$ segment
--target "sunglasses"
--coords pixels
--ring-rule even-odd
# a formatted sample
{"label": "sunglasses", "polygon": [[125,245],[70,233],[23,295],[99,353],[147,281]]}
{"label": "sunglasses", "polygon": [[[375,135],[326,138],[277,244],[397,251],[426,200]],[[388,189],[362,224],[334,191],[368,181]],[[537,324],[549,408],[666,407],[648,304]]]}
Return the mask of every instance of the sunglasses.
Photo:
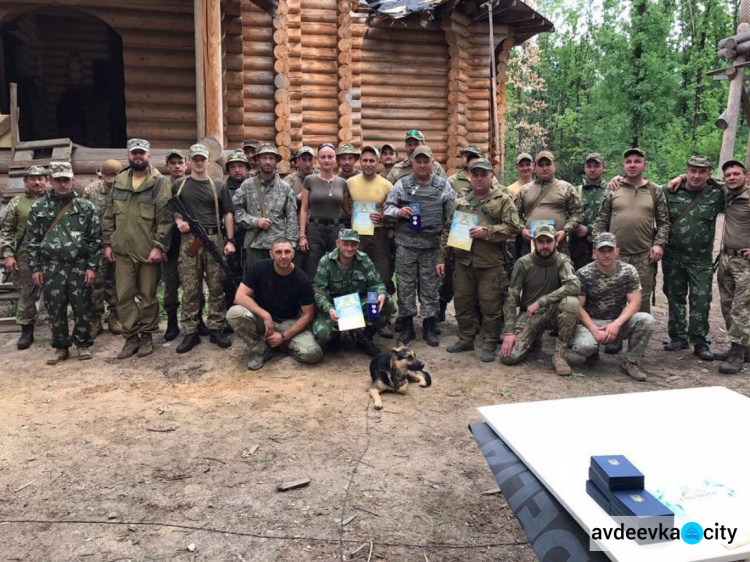
{"label": "sunglasses", "polygon": [[326,143],[323,143],[318,146],[318,150],[320,150],[324,148],[330,148],[334,150],[336,149],[335,145],[329,142],[324,142]]}

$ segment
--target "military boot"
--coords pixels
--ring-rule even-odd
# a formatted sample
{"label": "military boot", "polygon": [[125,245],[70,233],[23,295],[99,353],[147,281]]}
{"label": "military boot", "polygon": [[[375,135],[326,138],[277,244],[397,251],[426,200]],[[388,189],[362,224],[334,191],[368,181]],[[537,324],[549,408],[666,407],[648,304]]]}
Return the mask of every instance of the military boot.
{"label": "military boot", "polygon": [[557,341],[555,347],[553,359],[553,363],[556,374],[560,376],[568,376],[572,374],[572,370],[566,360],[567,348],[567,344]]}
{"label": "military boot", "polygon": [[87,360],[92,360],[92,355],[88,346],[76,346],[77,359],[82,361]]}
{"label": "military boot", "polygon": [[91,329],[90,336],[92,340],[95,339],[104,332],[104,328],[102,322],[101,316],[96,316],[91,319]]}
{"label": "military boot", "polygon": [[406,322],[406,317],[397,317],[394,326],[394,332],[396,333],[400,333],[404,330],[404,326]]}
{"label": "military boot", "polygon": [[140,346],[137,353],[137,357],[146,357],[154,352],[152,333],[144,333],[141,335]]}
{"label": "military boot", "polygon": [[724,374],[736,374],[740,372],[744,369],[744,360],[747,348],[736,343],[732,343],[726,360],[719,366],[719,373]]}
{"label": "military boot", "polygon": [[140,338],[137,334],[128,338],[125,343],[121,351],[117,356],[117,359],[125,359],[130,357],[137,353],[140,347],[141,342]]}
{"label": "military boot", "polygon": [[398,320],[403,320],[402,325],[402,329],[398,338],[397,339],[398,342],[406,345],[416,338],[416,334],[414,328],[413,317],[406,317]]}
{"label": "military boot", "polygon": [[167,312],[168,320],[167,328],[163,337],[165,341],[171,341],[175,339],[179,336],[180,332],[177,315],[177,310]]}
{"label": "military boot", "polygon": [[714,355],[711,351],[709,346],[705,343],[700,343],[695,345],[694,354],[700,359],[706,361],[714,361]]}
{"label": "military boot", "polygon": [[437,329],[437,319],[433,317],[424,319],[422,324],[423,338],[428,345],[432,347],[438,347],[439,343]]}
{"label": "military boot", "polygon": [[108,321],[108,328],[111,333],[115,335],[119,335],[122,334],[122,325],[118,317],[115,313],[110,313]]}
{"label": "military boot", "polygon": [[231,346],[232,342],[229,336],[224,334],[222,330],[210,330],[210,337],[209,341],[217,345],[222,348],[227,348]]}
{"label": "military boot", "polygon": [[189,352],[191,350],[197,345],[201,343],[200,336],[196,333],[185,335],[182,342],[178,346],[175,351],[180,354]]}
{"label": "military boot", "polygon": [[28,349],[34,341],[34,324],[21,325],[22,332],[21,335],[17,341],[17,349],[22,350]]}
{"label": "military boot", "polygon": [[445,322],[446,320],[446,311],[448,303],[449,302],[442,299],[440,299],[439,304],[439,311],[437,319],[437,322]]}
{"label": "military boot", "polygon": [[210,335],[210,331],[209,329],[204,322],[203,318],[199,316],[199,321],[198,325],[197,334],[200,336],[208,336]]}
{"label": "military boot", "polygon": [[70,356],[68,348],[63,349],[55,349],[54,356],[46,361],[47,365],[55,365],[63,361],[68,359]]}

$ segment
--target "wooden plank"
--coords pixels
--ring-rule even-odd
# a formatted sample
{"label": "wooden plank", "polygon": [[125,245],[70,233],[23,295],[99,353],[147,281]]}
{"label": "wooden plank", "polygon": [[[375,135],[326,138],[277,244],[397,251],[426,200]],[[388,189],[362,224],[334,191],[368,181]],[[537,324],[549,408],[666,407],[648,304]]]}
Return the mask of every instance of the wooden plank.
{"label": "wooden plank", "polygon": [[277,485],[277,491],[285,491],[302,487],[306,486],[310,484],[311,480],[310,478],[304,478],[292,481],[288,481]]}

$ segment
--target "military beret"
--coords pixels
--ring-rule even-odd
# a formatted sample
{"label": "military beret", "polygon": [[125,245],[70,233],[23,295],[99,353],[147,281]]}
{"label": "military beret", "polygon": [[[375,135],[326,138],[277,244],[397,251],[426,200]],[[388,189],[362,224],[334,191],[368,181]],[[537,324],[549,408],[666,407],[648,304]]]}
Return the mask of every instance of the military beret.
{"label": "military beret", "polygon": [[713,164],[710,158],[696,155],[691,156],[687,162],[687,165],[700,168],[711,168]]}
{"label": "military beret", "polygon": [[127,141],[127,148],[128,152],[132,152],[138,150],[146,152],[150,152],[150,143],[143,139],[133,138]]}
{"label": "military beret", "polygon": [[72,166],[69,162],[51,162],[49,166],[50,172],[51,177],[55,179],[60,178],[69,178],[69,179],[74,177]]}
{"label": "military beret", "polygon": [[350,229],[342,229],[339,233],[338,239],[344,241],[351,241],[360,242],[360,238],[359,234],[356,230]]}
{"label": "military beret", "polygon": [[23,177],[36,176],[47,176],[48,174],[47,170],[43,166],[37,165],[33,165],[26,168],[23,173]]}
{"label": "military beret", "polygon": [[646,156],[646,153],[642,149],[635,147],[626,150],[623,155],[623,158],[627,158],[630,155],[637,155],[643,157],[645,160]]}

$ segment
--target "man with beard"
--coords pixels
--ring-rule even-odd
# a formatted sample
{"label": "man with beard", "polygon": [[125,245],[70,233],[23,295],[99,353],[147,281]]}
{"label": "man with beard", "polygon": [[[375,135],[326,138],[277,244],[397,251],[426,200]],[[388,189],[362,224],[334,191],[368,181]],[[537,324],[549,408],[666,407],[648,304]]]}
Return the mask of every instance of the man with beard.
{"label": "man with beard", "polygon": [[336,159],[339,170],[338,176],[346,180],[362,173],[359,170],[355,169],[355,165],[361,154],[350,144],[340,144],[336,151]]}
{"label": "man with beard", "polygon": [[[208,314],[207,321],[211,342],[222,348],[231,347],[231,340],[224,332],[226,325],[226,302],[224,296],[224,271],[221,266],[190,230],[190,226],[178,212],[173,214],[175,224],[182,234],[179,263],[179,275],[183,287],[182,304],[182,325],[185,335],[176,352],[181,354],[188,352],[201,342],[198,331],[198,320],[201,310],[200,294],[203,290],[204,278],[208,289]],[[209,151],[204,145],[196,144],[190,147],[189,156],[191,167],[190,175],[177,182],[172,188],[173,196],[180,198],[186,210],[213,241],[219,249],[223,247],[224,257],[235,252],[233,204],[226,186],[222,181],[218,182],[209,176]],[[225,243],[221,230],[222,224],[226,227],[227,237]]]}
{"label": "man with beard", "polygon": [[[541,337],[546,328],[558,329],[553,361],[555,372],[561,376],[569,376],[572,371],[566,360],[567,347],[572,338],[578,317],[580,282],[574,273],[570,259],[557,250],[558,232],[552,224],[542,224],[536,230],[534,241],[536,251],[521,258],[515,263],[503,309],[505,324],[500,360],[507,365],[515,365],[521,362],[530,351],[541,349]],[[520,313],[516,315],[516,305],[520,305]]]}
{"label": "man with beard", "polygon": [[262,144],[257,152],[258,174],[254,177],[246,180],[235,194],[233,200],[235,219],[238,226],[246,230],[245,246],[246,258],[245,267],[247,271],[258,261],[267,260],[274,240],[281,238],[296,241],[299,237],[299,225],[297,217],[297,206],[293,191],[276,173],[276,166],[282,157],[275,146],[268,144]]}
{"label": "man with beard", "polygon": [[[224,290],[227,309],[234,304],[235,289],[242,282],[245,259],[244,243],[246,230],[243,226],[239,225],[235,214],[235,228],[236,252],[226,258],[227,264],[233,273],[233,279],[225,279]],[[238,151],[230,154],[225,164],[225,168],[228,175],[226,185],[232,198],[236,195],[244,181],[248,179],[251,166],[244,153]]]}
{"label": "man with beard", "polygon": [[390,172],[393,167],[397,162],[398,158],[398,152],[395,146],[386,143],[381,146],[380,153],[380,161],[382,168],[380,174],[383,178],[387,179]]}
{"label": "man with beard", "polygon": [[127,144],[129,166],[116,176],[103,221],[103,245],[106,258],[115,265],[118,316],[122,325],[122,334],[126,341],[117,359],[126,359],[137,353],[139,357],[145,357],[153,352],[152,334],[158,330],[158,308],[157,291],[159,268],[171,243],[173,225],[168,204],[170,197],[169,183],[150,162],[150,144],[147,140],[133,138]]}
{"label": "man with beard", "polygon": [[32,273],[28,266],[28,257],[27,250],[29,241],[28,228],[28,218],[32,205],[47,192],[49,185],[49,177],[47,171],[41,166],[30,166],[24,170],[23,179],[25,190],[24,194],[14,197],[9,203],[0,227],[0,247],[4,261],[5,270],[12,273],[13,286],[19,294],[16,321],[21,326],[22,332],[16,344],[19,350],[28,349],[34,341],[34,328],[37,315],[36,305],[40,295],[39,289],[32,280]]}
{"label": "man with beard", "polygon": [[[425,137],[419,130],[408,130],[405,135],[405,142],[406,158],[402,161],[395,164],[388,174],[387,179],[394,185],[401,178],[414,173],[412,158],[414,151],[419,147],[425,145]],[[446,173],[440,164],[432,158],[432,173],[437,176],[446,178]]]}
{"label": "man with beard", "polygon": [[244,140],[242,150],[247,160],[250,165],[250,170],[247,176],[254,176],[257,172],[257,168],[255,164],[255,155],[256,155],[260,145],[259,141],[254,139]]}
{"label": "man with beard", "polygon": [[603,155],[596,153],[590,153],[586,158],[584,166],[585,182],[578,188],[579,196],[582,200],[583,212],[583,222],[570,233],[569,243],[572,261],[576,270],[581,268],[593,261],[593,241],[592,230],[600,209],[602,201],[607,190],[603,175],[606,170]]}

